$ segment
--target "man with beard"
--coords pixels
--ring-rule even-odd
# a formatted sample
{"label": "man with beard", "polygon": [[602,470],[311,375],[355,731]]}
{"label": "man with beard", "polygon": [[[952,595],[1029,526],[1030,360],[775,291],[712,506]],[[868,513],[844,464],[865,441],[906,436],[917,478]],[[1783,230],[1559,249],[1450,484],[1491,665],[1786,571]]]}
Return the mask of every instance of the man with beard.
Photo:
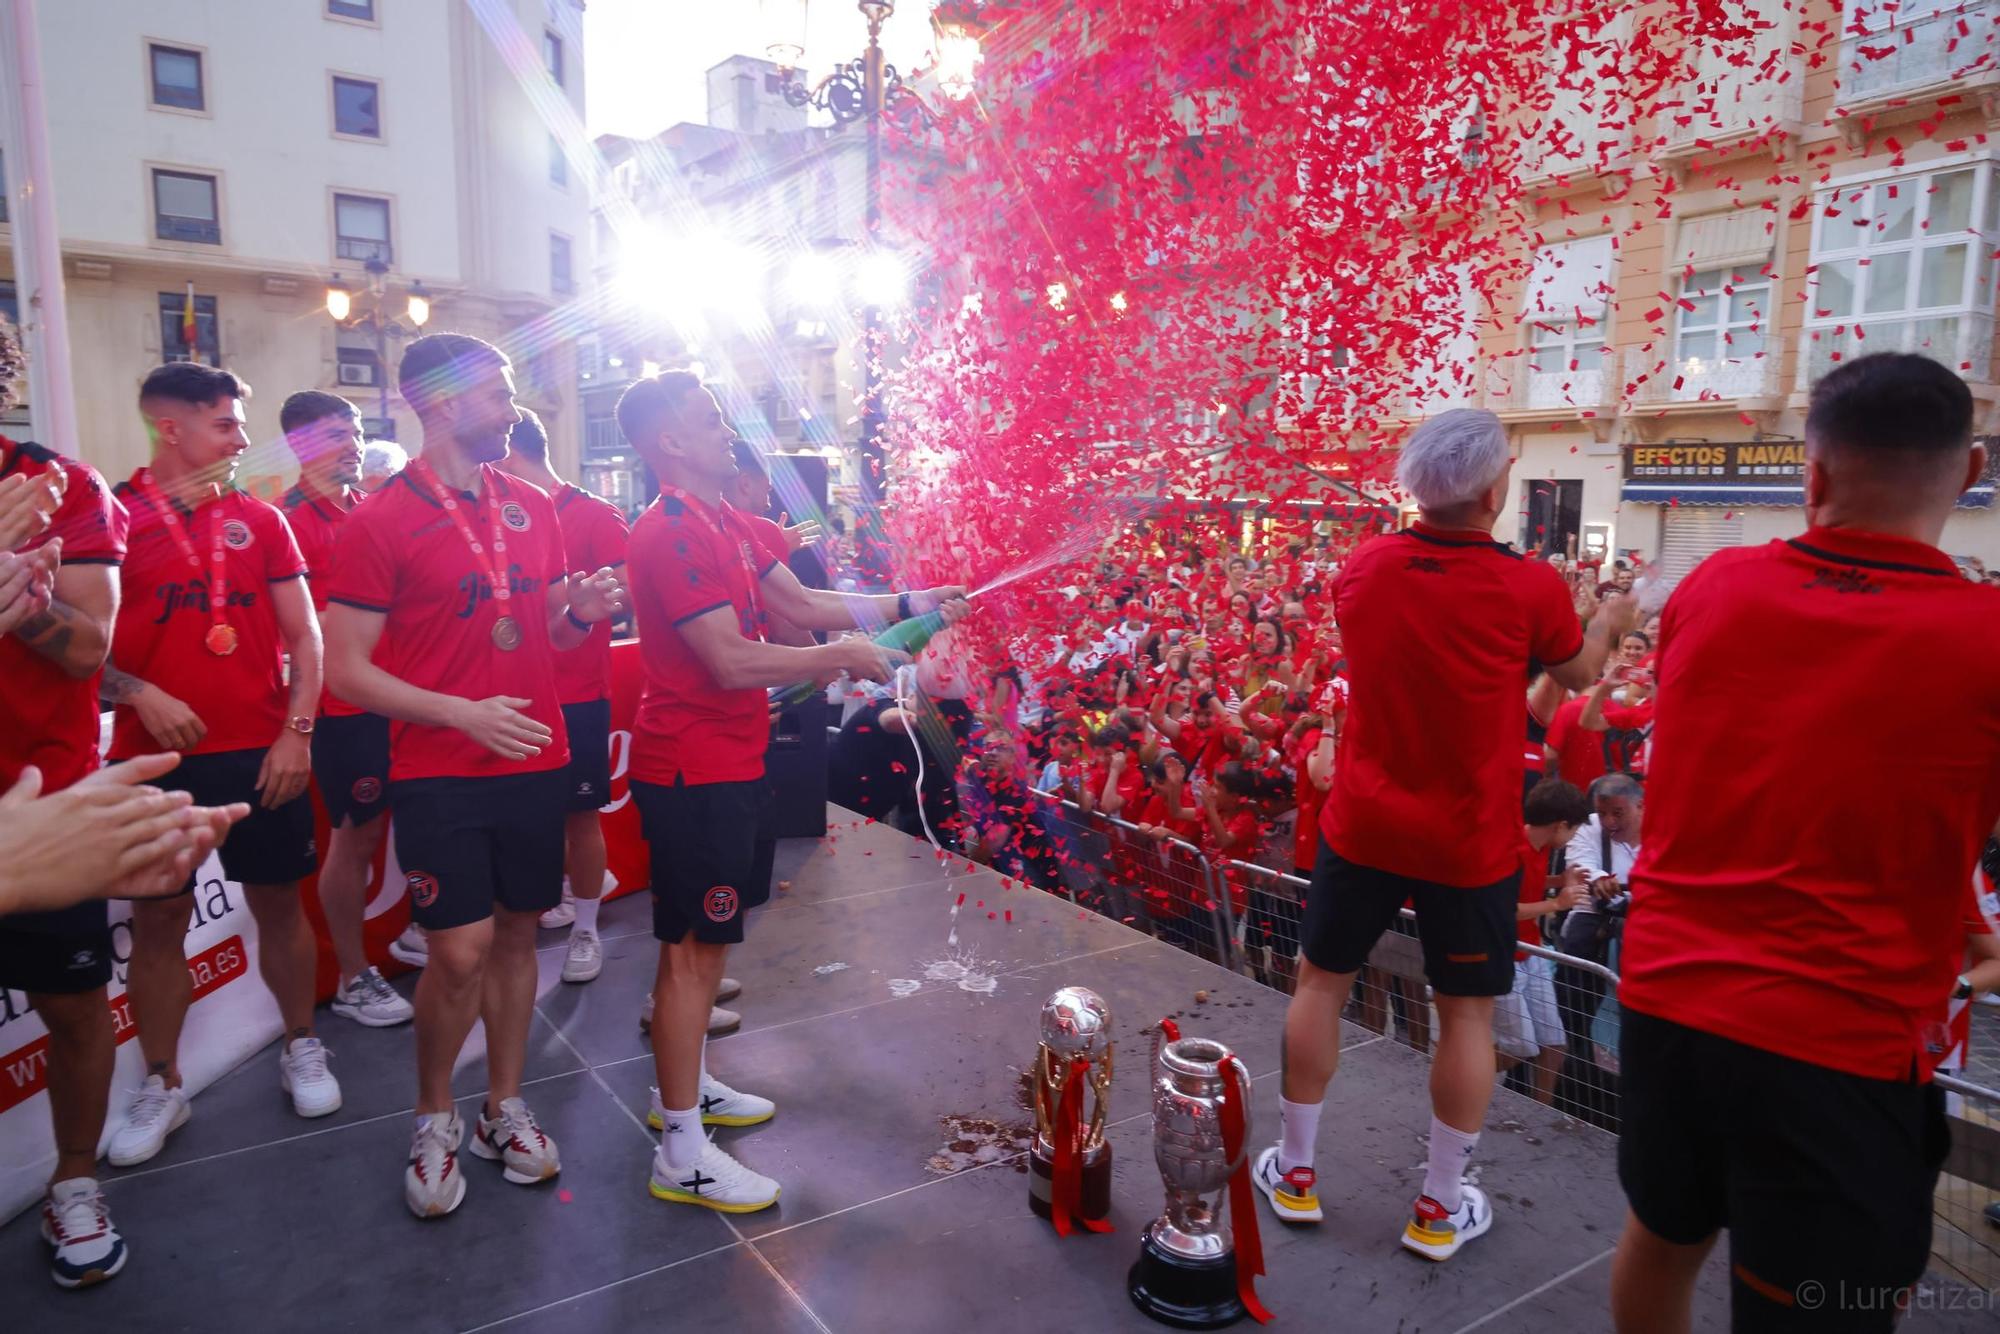
{"label": "man with beard", "polygon": [[[372,867],[386,833],[389,727],[387,718],[360,710],[326,690],[314,731],[313,770],[331,830],[316,886],[338,967],[338,986],[332,1004],[333,1011],[367,1027],[387,1027],[410,1021],[414,1010],[365,959],[363,926]],[[280,425],[300,467],[298,482],[280,501],[305,560],[316,614],[324,619],[338,530],[363,494],[358,488],[363,438],[359,410],[345,398],[319,390],[291,394],[280,410]]]}
{"label": "man with beard", "polygon": [[611,569],[570,578],[553,503],[544,491],[496,469],[518,417],[509,362],[498,349],[469,335],[435,334],[411,342],[399,366],[399,390],[420,418],[424,443],[420,457],[351,515],[340,533],[328,611],[333,686],[345,699],[392,719],[390,775],[398,860],[407,875],[414,919],[429,934],[429,961],[415,995],[419,1092],[405,1182],[406,1205],[421,1218],[455,1211],[466,1191],[456,1156],[464,1131],[450,1088],[454,1065],[475,1018],[484,1018],[490,1087],[471,1142],[474,1155],[501,1163],[508,1182],[531,1186],[559,1173],[559,1153],[520,1095],[536,983],[535,944],[539,916],[560,900],[568,749],[555,678],[555,653],[575,649],[624,603],[622,584]]}

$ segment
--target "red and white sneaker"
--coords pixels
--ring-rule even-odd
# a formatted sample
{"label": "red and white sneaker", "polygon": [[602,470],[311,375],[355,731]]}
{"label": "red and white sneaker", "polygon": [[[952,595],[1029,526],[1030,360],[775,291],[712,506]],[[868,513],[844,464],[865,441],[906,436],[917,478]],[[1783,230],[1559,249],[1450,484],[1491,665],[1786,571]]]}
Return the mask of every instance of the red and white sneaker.
{"label": "red and white sneaker", "polygon": [[1283,1173],[1278,1170],[1279,1147],[1273,1145],[1260,1154],[1253,1168],[1253,1180],[1265,1196],[1279,1219],[1288,1224],[1308,1224],[1323,1221],[1324,1215],[1316,1194],[1316,1174],[1312,1168],[1302,1166]]}
{"label": "red and white sneaker", "polygon": [[1458,1209],[1448,1213],[1438,1201],[1428,1196],[1421,1196],[1415,1201],[1414,1215],[1404,1232],[1402,1242],[1405,1248],[1434,1261],[1448,1260],[1465,1243],[1482,1235],[1490,1229],[1493,1219],[1490,1206],[1483,1192],[1476,1186],[1465,1184],[1462,1188],[1462,1201]]}
{"label": "red and white sneaker", "polygon": [[452,1212],[461,1204],[467,1187],[457,1160],[457,1151],[465,1133],[463,1122],[455,1110],[449,1113],[418,1116],[405,1177],[406,1205],[419,1218],[442,1217]]}
{"label": "red and white sneaker", "polygon": [[490,1118],[481,1113],[470,1147],[474,1155],[484,1159],[502,1162],[504,1179],[513,1184],[531,1185],[554,1177],[561,1171],[557,1146],[542,1130],[522,1099],[515,1097],[503,1100],[496,1116]]}
{"label": "red and white sneaker", "polygon": [[125,1265],[128,1253],[124,1241],[111,1222],[105,1201],[95,1178],[73,1178],[53,1183],[43,1201],[41,1228],[43,1240],[53,1248],[51,1276],[64,1289],[76,1289],[100,1283],[116,1275]]}

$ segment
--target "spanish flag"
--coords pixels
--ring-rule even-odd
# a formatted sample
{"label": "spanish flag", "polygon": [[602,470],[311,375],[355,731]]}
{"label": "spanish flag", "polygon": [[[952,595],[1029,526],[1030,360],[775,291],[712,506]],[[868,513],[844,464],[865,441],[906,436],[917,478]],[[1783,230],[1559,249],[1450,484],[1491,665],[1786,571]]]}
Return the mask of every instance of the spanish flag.
{"label": "spanish flag", "polygon": [[199,362],[199,335],[195,304],[194,284],[190,280],[187,285],[181,324],[181,335],[187,357],[191,361]]}

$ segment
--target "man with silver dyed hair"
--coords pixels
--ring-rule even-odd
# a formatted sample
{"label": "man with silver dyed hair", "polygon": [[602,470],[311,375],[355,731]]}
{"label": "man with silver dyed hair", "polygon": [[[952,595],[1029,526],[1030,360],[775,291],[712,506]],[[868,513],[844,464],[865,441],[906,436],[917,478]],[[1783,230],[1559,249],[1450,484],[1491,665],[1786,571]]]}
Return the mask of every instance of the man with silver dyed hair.
{"label": "man with silver dyed hair", "polygon": [[1592,684],[1636,608],[1624,595],[1608,596],[1584,634],[1562,575],[1494,541],[1491,533],[1506,504],[1511,460],[1503,425],[1491,412],[1457,409],[1425,422],[1403,447],[1397,477],[1420,506],[1416,524],[1363,545],[1344,566],[1333,595],[1353,699],[1321,816],[1318,860],[1307,896],[1297,986],[1286,1017],[1279,1143],[1257,1158],[1254,1178],[1284,1222],[1316,1222],[1322,1217],[1312,1164],[1321,1104],[1339,1059],[1339,1018],[1359,971],[1406,901],[1413,902],[1442,1032],[1433,1057],[1428,1170],[1402,1245],[1426,1258],[1443,1261],[1492,1225],[1487,1197],[1463,1179],[1494,1085],[1493,1000],[1512,991],[1518,891],[1527,861],[1521,830],[1522,689],[1537,663],[1571,690]]}
{"label": "man with silver dyed hair", "polygon": [[363,451],[359,489],[371,494],[380,489],[404,469],[409,461],[407,451],[394,440],[372,439],[366,442]]}

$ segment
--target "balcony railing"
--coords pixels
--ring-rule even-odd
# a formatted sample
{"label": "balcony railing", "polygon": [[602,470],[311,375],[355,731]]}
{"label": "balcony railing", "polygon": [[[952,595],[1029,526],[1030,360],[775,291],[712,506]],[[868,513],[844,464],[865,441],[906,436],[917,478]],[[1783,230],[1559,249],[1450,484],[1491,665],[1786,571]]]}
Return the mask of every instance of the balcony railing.
{"label": "balcony railing", "polygon": [[1615,409],[1618,395],[1612,354],[1607,351],[1601,358],[1607,365],[1584,369],[1534,370],[1525,356],[1504,359],[1489,366],[1481,405],[1496,413],[1569,414],[1603,416]]}
{"label": "balcony railing", "polygon": [[1737,139],[1799,126],[1803,119],[1803,74],[1794,69],[1789,79],[1776,83],[1776,75],[1760,78],[1749,71],[1724,77],[1712,88],[1689,85],[1683,93],[1683,106],[1662,109],[1664,148],[1670,153],[1683,153]]}
{"label": "balcony railing", "polygon": [[1780,397],[1783,393],[1780,371],[1783,346],[1772,339],[1761,352],[1721,357],[1677,354],[1670,345],[1629,349],[1624,356],[1624,388],[1633,407],[1658,407],[1709,403],[1734,404]]}
{"label": "balcony railing", "polygon": [[1874,352],[1891,351],[1914,352],[1930,357],[1974,383],[1991,382],[1995,321],[1991,312],[1965,312],[1891,318],[1878,317],[1808,328],[1803,332],[1797,387],[1802,391],[1841,362]]}
{"label": "balcony railing", "polygon": [[[1838,103],[1847,107],[1978,76],[1990,77],[2000,73],[2000,0],[1968,0],[1911,14],[1922,2],[1918,0],[1894,15],[1891,25],[1866,34],[1844,33],[1840,51]],[[1887,7],[1877,7],[1869,17],[1891,17]]]}

